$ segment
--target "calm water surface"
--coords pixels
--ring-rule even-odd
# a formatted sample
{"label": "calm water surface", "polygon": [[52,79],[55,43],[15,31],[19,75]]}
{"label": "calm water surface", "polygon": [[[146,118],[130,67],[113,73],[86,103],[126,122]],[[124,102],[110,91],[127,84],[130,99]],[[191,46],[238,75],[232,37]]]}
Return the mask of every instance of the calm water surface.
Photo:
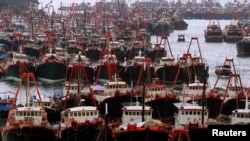
{"label": "calm water surface", "polygon": [[[175,31],[168,37],[173,54],[176,58],[181,57],[184,52],[187,52],[190,42],[192,37],[198,37],[199,44],[203,58],[204,58],[209,66],[209,76],[208,81],[211,87],[213,87],[217,77],[215,73],[215,66],[223,64],[226,58],[233,59],[238,73],[240,74],[243,85],[249,87],[250,81],[250,58],[246,57],[242,58],[237,57],[236,44],[234,43],[224,43],[226,42],[218,43],[206,43],[204,37],[204,30],[209,23],[209,20],[185,20],[189,25],[187,30]],[[10,82],[6,82],[2,81],[0,84],[0,93],[6,92],[6,91],[10,92],[15,93],[18,85],[17,83]],[[54,85],[50,86],[40,86],[41,93],[47,95],[53,95],[55,90],[60,88],[61,85]],[[191,45],[190,52],[198,54],[198,43],[194,40]],[[185,42],[177,42],[178,34],[185,34],[186,40]],[[224,28],[226,24],[230,24],[231,20],[219,20],[221,27]],[[227,78],[218,82],[217,86],[226,86]],[[153,44],[161,40],[155,36],[150,40]],[[18,97],[20,103],[24,101],[23,97]]]}

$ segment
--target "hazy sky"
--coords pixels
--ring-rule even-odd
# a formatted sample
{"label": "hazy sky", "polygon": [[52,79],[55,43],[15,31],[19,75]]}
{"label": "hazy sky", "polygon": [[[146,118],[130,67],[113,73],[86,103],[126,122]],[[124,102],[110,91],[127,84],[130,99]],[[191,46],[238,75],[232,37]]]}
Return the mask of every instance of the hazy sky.
{"label": "hazy sky", "polygon": [[[96,1],[97,2],[101,0],[52,0],[52,5],[54,6],[55,10],[57,10],[60,6],[61,2],[63,2],[65,4],[69,4],[75,2],[73,3],[77,3],[79,4],[83,2],[91,2],[93,5]],[[40,6],[44,5],[43,6],[50,2],[51,0],[39,0],[40,4],[41,2]],[[232,0],[217,0],[215,1],[219,1],[222,5],[223,6],[229,1],[234,1]],[[132,2],[136,0],[127,0],[125,1],[129,1]],[[200,2],[200,0],[197,0],[197,2]],[[110,0],[105,0],[108,1],[112,1]],[[144,0],[140,0],[138,1],[142,1]],[[168,0],[170,1],[172,0]]]}

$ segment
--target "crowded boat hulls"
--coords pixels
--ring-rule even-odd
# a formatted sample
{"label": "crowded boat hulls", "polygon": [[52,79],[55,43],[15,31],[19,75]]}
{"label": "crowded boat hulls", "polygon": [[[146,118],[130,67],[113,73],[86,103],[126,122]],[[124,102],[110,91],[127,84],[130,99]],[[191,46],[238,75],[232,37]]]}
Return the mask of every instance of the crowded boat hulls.
{"label": "crowded boat hulls", "polygon": [[[183,139],[189,141],[196,141],[192,136],[196,134],[208,132],[207,126],[211,124],[218,125],[249,124],[249,120],[242,118],[236,115],[249,115],[248,99],[250,95],[249,89],[242,84],[240,75],[236,70],[232,59],[227,58],[223,64],[219,66],[214,73],[217,78],[214,87],[210,86],[208,80],[210,67],[203,56],[198,37],[193,37],[189,40],[187,34],[179,34],[175,41],[181,44],[187,42],[189,47],[178,57],[172,50],[169,38],[174,31],[182,31],[187,30],[189,26],[184,19],[191,18],[198,18],[207,19],[208,25],[202,34],[207,42],[226,42],[235,43],[241,55],[248,55],[245,44],[248,34],[249,24],[243,20],[237,20],[235,6],[240,7],[245,17],[249,13],[244,6],[248,3],[234,3],[228,2],[223,8],[218,2],[204,1],[200,2],[192,1],[183,2],[179,1],[142,2],[128,3],[122,0],[108,2],[100,1],[93,5],[89,3],[63,5],[56,11],[51,4],[39,10],[39,4],[30,3],[27,10],[17,15],[10,9],[1,9],[0,20],[0,74],[3,81],[10,82],[19,82],[15,95],[7,98],[1,98],[1,117],[7,119],[3,127],[1,136],[4,141],[17,140],[15,141],[33,140],[42,135],[41,140],[62,141],[69,140],[86,141],[99,140],[121,141],[130,140],[143,141],[147,140],[152,141],[157,137],[164,141],[169,140],[173,141]],[[56,91],[48,96],[40,93],[39,86],[50,86],[54,84],[61,85],[61,91]],[[17,103],[24,85],[26,86],[25,99],[22,103]],[[219,22],[222,17],[233,21],[223,28]],[[218,81],[228,79],[226,87],[217,86]],[[151,41],[152,35],[157,37],[156,44]],[[36,92],[29,91],[34,87]],[[28,132],[32,129],[32,134]],[[46,132],[47,136],[42,136]]]}

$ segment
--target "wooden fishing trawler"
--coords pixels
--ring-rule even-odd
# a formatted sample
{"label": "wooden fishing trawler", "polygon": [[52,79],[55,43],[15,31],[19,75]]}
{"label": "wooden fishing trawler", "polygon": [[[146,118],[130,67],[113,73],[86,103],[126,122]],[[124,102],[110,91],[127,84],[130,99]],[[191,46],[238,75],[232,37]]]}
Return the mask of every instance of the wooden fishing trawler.
{"label": "wooden fishing trawler", "polygon": [[244,35],[242,34],[244,33],[242,27],[241,27],[236,23],[232,23],[230,24],[225,26],[225,28],[223,30],[223,38],[225,42],[230,42],[235,43],[241,40],[242,40]]}
{"label": "wooden fishing trawler", "polygon": [[[208,76],[208,69],[205,69],[209,67],[208,66],[205,60],[202,56],[201,50],[200,49],[200,45],[197,37],[192,37],[190,41],[188,49],[186,53],[183,53],[183,55],[179,60],[178,65],[179,63],[179,67],[178,67],[173,86],[175,87],[176,86],[179,75],[182,75],[182,84],[187,84],[191,82],[194,82],[196,78],[199,78],[201,83],[203,81],[203,77],[201,76],[205,75]],[[197,50],[195,50],[199,53],[191,53],[190,51],[195,45],[193,44],[196,44]],[[206,70],[205,72],[203,71]]]}
{"label": "wooden fishing trawler", "polygon": [[56,48],[54,40],[54,36],[52,33],[48,32],[44,41],[43,42],[42,47],[40,50],[40,56],[37,60],[37,67],[35,73],[37,80],[38,80],[44,83],[55,83],[65,81],[66,77],[66,64],[65,60],[64,60],[56,54],[55,49]]}
{"label": "wooden fishing trawler", "polygon": [[[79,77],[79,76],[82,72],[85,78],[86,76],[86,72],[83,65],[74,65],[72,69],[74,70],[75,69],[79,71],[78,76],[72,76],[73,72],[71,72],[71,76],[69,81],[67,82],[66,89],[64,90],[66,95],[64,98],[63,103],[63,107],[61,110],[61,116],[60,125],[58,131],[58,139],[63,141],[68,140],[68,141],[73,140],[81,141],[84,140],[88,140],[90,141],[96,138],[97,139],[101,131],[101,127],[103,123],[102,121],[103,121],[100,114],[96,103],[95,102],[90,105],[86,105],[85,101],[87,96],[91,97],[91,90],[89,82],[86,86],[83,85],[81,77]],[[87,92],[82,90],[86,87],[89,89]]]}
{"label": "wooden fishing trawler", "polygon": [[[2,129],[1,136],[2,134],[2,140],[4,141],[15,140],[15,141],[32,140],[44,141],[45,140],[50,141],[54,141],[56,140],[55,131],[53,127],[50,124],[47,119],[47,114],[45,111],[44,104],[41,99],[39,100],[41,105],[37,106],[38,105],[34,106],[30,102],[30,81],[33,81],[38,92],[38,97],[40,98],[40,94],[35,77],[33,73],[23,73],[17,89],[15,97],[11,106],[11,110],[9,112],[7,120],[5,124]],[[22,85],[25,80],[27,84],[26,93],[26,98],[25,102],[22,107],[18,107],[17,99],[21,93]]]}
{"label": "wooden fishing trawler", "polygon": [[246,92],[245,99],[245,108],[238,108],[232,111],[231,122],[232,125],[239,124],[249,124],[250,122],[250,115],[249,102],[248,100],[249,96]]}
{"label": "wooden fishing trawler", "polygon": [[[127,59],[124,63],[120,64],[119,69],[119,74],[121,78],[129,84],[133,84],[138,82],[139,78],[140,73],[143,73],[140,75],[143,77],[147,75],[144,71],[141,72],[142,68],[143,68],[145,63],[148,58],[147,59],[144,55],[144,53],[146,53],[141,50],[140,49],[137,53],[139,54],[130,59]],[[152,63],[150,66],[150,75],[153,76],[154,69]],[[144,82],[139,82],[141,84]]]}
{"label": "wooden fishing trawler", "polygon": [[149,106],[145,106],[137,104],[135,105],[125,106],[123,107],[122,120],[120,125],[118,122],[118,125],[114,123],[113,122],[114,126],[112,127],[111,127],[114,140],[119,141],[125,141],[129,140],[134,141],[146,141],[144,140],[152,141],[156,139],[156,138],[161,141],[167,141],[170,133],[170,126],[165,124],[159,120],[156,120],[152,118],[152,111],[153,111]]}
{"label": "wooden fishing trawler", "polygon": [[[70,76],[73,69],[72,69],[74,65],[83,65],[86,72],[87,77],[89,82],[92,83],[94,82],[95,71],[94,67],[91,63],[90,59],[86,57],[86,56],[81,53],[83,52],[79,52],[78,55],[76,55],[70,59],[70,60],[67,66],[66,79],[66,81],[70,81],[69,80],[71,76]],[[77,74],[77,70],[74,71],[72,75],[73,75],[73,79]],[[85,80],[85,77],[81,76],[83,80],[84,78]],[[86,79],[85,82],[87,81]]]}
{"label": "wooden fishing trawler", "polygon": [[58,140],[61,141],[69,141],[73,140],[80,141],[84,140],[91,141],[96,138],[98,138],[98,134],[100,133],[100,128],[98,128],[102,126],[102,121],[103,121],[99,114],[98,108],[94,106],[79,106],[75,107],[64,109],[61,113],[61,117],[60,126],[58,133]]}
{"label": "wooden fishing trawler", "polygon": [[211,13],[211,17],[209,23],[209,24],[204,31],[204,35],[206,43],[207,42],[223,42],[223,32],[221,28],[218,20],[214,12],[212,15]]}
{"label": "wooden fishing trawler", "polygon": [[[145,61],[144,59],[144,67],[142,67],[136,84],[133,93],[137,95],[143,99],[145,103],[146,105],[151,106],[151,107],[154,111],[153,113],[153,117],[154,119],[158,119],[164,122],[167,122],[172,120],[174,115],[173,110],[173,103],[179,101],[178,97],[175,94],[173,89],[169,87],[165,84],[160,81],[155,72],[153,74],[155,75],[151,76],[150,74],[151,68],[151,61],[150,59],[146,59]],[[143,88],[145,84],[145,89],[144,93],[145,97],[143,98]],[[144,76],[143,74],[148,74]]]}
{"label": "wooden fishing trawler", "polygon": [[250,55],[250,51],[249,47],[250,43],[250,37],[248,36],[244,36],[242,40],[241,40],[236,43],[237,55],[239,57],[249,57]]}
{"label": "wooden fishing trawler", "polygon": [[22,51],[24,39],[21,33],[15,33],[14,35],[13,42],[12,46],[13,46],[18,43],[18,46],[20,50],[18,52],[12,51],[8,53],[9,56],[4,66],[4,75],[5,79],[15,81],[20,81],[21,76],[23,72],[29,73],[27,72],[34,73],[36,68],[36,62],[35,64],[36,58],[32,57],[30,57],[24,53]]}
{"label": "wooden fishing trawler", "polygon": [[236,69],[231,67],[233,66],[234,68],[234,64],[230,64],[233,63],[233,59],[227,59],[226,57],[224,64],[222,65],[216,66],[215,73],[216,75],[220,76],[224,77],[222,76],[228,77],[230,74],[235,73],[236,70],[234,70]]}
{"label": "wooden fishing trawler", "polygon": [[[95,99],[99,104],[99,109],[102,116],[106,115],[105,114],[105,111],[108,110],[109,112],[109,118],[110,120],[115,119],[121,119],[122,113],[122,104],[125,103],[132,102],[136,100],[137,100],[135,95],[132,94],[131,89],[127,83],[116,76],[118,75],[114,75],[112,79],[102,85],[98,85],[100,86],[98,89],[96,84],[93,88],[94,93],[93,95]],[[106,106],[107,104],[108,106],[108,107]]]}
{"label": "wooden fishing trawler", "polygon": [[93,99],[92,93],[90,86],[90,82],[88,78],[87,72],[84,64],[73,64],[71,67],[71,72],[69,75],[69,80],[63,83],[62,92],[61,96],[60,97],[55,94],[52,96],[51,101],[51,106],[45,108],[48,113],[48,117],[49,121],[53,122],[60,121],[61,115],[61,111],[67,108],[70,108],[81,105],[91,106],[96,105],[97,102]]}
{"label": "wooden fishing trawler", "polygon": [[245,105],[243,100],[245,99],[245,95],[247,88],[242,86],[244,85],[242,84],[240,74],[234,73],[229,76],[228,81],[226,86],[227,87],[223,89],[225,90],[221,90],[222,98],[223,103],[222,104],[220,108],[220,109],[219,113],[222,114],[227,115],[231,115],[233,110],[239,108],[244,108]]}
{"label": "wooden fishing trawler", "polygon": [[201,140],[205,141],[209,141],[209,138],[207,137],[211,136],[206,122],[208,121],[208,109],[205,107],[199,106],[195,104],[187,103],[179,102],[181,103],[175,103],[177,110],[175,118],[175,126],[172,133],[170,137],[170,141],[176,141],[180,140],[187,141],[197,141]]}
{"label": "wooden fishing trawler", "polygon": [[106,51],[102,53],[102,57],[100,58],[96,64],[95,69],[95,78],[94,83],[104,83],[110,81],[112,78],[112,76],[117,75],[119,76],[118,69],[120,64],[118,60],[117,61],[117,56],[113,54],[109,51]]}
{"label": "wooden fishing trawler", "polygon": [[[155,61],[155,71],[156,73],[158,78],[160,79],[162,83],[169,85],[173,85],[173,84],[175,80],[178,84],[181,83],[182,83],[182,74],[181,76],[183,69],[178,67],[180,66],[179,65],[174,56],[172,52],[172,49],[167,36],[162,36],[161,38],[160,45],[164,45],[164,47],[163,47],[166,51],[166,56],[160,57],[159,56],[159,61]],[[179,74],[181,75],[177,75],[179,69]],[[177,78],[175,77],[177,76]]]}

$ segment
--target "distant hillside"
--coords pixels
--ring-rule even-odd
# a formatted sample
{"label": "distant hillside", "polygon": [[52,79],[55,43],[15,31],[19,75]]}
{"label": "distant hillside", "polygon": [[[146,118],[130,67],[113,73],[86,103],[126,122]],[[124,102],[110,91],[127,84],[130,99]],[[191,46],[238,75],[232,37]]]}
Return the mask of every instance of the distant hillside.
{"label": "distant hillside", "polygon": [[0,9],[9,9],[13,10],[13,13],[18,15],[19,13],[20,15],[25,8],[27,11],[27,7],[31,4],[39,4],[38,0],[0,0]]}

